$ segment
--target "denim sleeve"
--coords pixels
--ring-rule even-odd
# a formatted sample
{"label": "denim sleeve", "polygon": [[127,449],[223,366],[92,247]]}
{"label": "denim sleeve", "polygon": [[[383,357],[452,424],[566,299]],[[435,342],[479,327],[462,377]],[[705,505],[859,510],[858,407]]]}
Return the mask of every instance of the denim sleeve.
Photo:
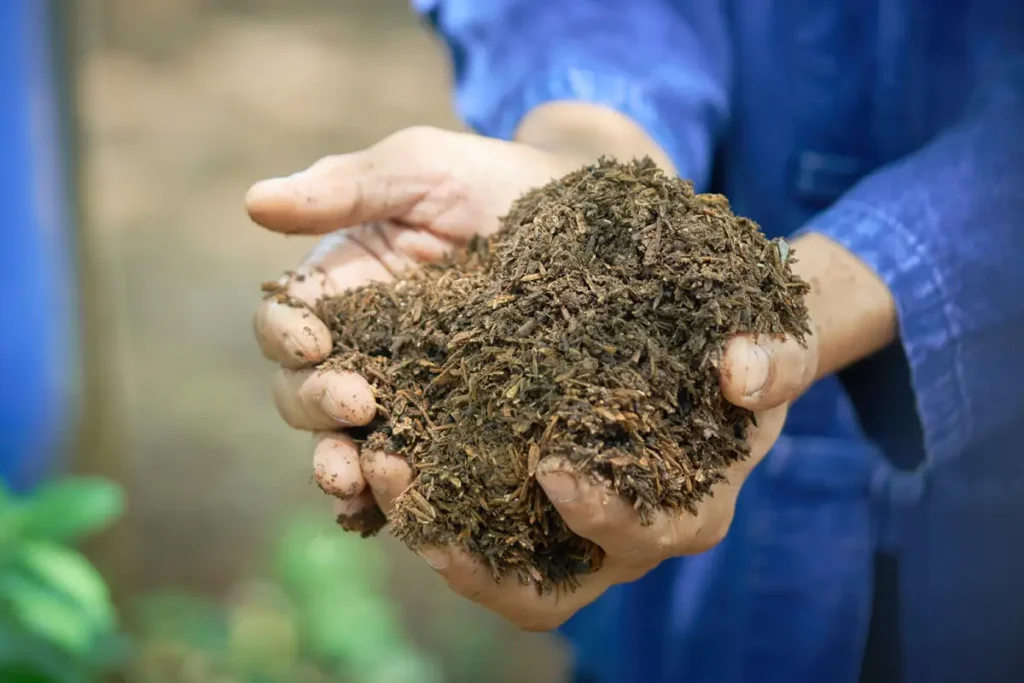
{"label": "denim sleeve", "polygon": [[510,139],[524,115],[540,104],[561,100],[585,101],[614,108],[639,123],[669,155],[682,176],[691,178],[699,189],[707,187],[712,160],[713,140],[728,116],[730,53],[726,26],[719,0],[693,0],[687,3],[669,3],[661,0],[413,0],[415,6],[447,44],[453,65],[457,110],[466,123],[484,135]]}
{"label": "denim sleeve", "polygon": [[909,363],[927,450],[932,458],[941,459],[964,451],[1024,415],[1024,356],[1019,348],[1024,337],[1024,90],[1024,69],[1017,63],[997,81],[993,81],[970,114],[923,149],[866,178],[828,210],[811,221],[805,231],[823,233],[855,253],[884,279],[895,297],[901,340]]}

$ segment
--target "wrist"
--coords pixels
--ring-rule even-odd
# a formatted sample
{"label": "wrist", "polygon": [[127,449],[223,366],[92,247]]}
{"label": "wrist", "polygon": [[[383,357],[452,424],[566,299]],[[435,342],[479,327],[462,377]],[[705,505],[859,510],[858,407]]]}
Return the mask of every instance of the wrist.
{"label": "wrist", "polygon": [[524,117],[515,134],[516,141],[548,152],[564,160],[568,167],[573,168],[592,163],[603,155],[624,161],[648,156],[660,167],[673,174],[677,171],[668,155],[635,121],[619,112],[604,106],[581,102],[559,101],[544,104],[533,110]]}
{"label": "wrist", "polygon": [[818,378],[834,373],[882,349],[897,338],[897,319],[894,299],[884,282],[865,264],[842,246],[822,235],[811,233],[800,237],[793,242],[795,258],[792,269],[812,287],[806,298],[812,329],[818,338]]}

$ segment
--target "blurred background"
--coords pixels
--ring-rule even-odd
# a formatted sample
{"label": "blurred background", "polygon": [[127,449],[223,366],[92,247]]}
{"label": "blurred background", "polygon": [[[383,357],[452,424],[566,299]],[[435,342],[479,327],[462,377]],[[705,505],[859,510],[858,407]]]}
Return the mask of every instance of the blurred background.
{"label": "blurred background", "polygon": [[[332,527],[330,502],[312,485],[310,436],[291,431],[278,418],[269,394],[270,366],[260,356],[249,327],[261,282],[294,265],[313,244],[264,233],[249,222],[241,204],[246,189],[255,179],[298,171],[322,155],[356,149],[410,124],[459,127],[451,111],[446,57],[403,0],[79,0],[65,30],[74,67],[70,80],[81,191],[78,242],[83,314],[82,431],[73,433],[71,470],[115,480],[124,494],[124,514],[86,547],[117,602],[121,640],[105,664],[128,680],[153,681],[537,681],[564,681],[564,655],[550,638],[521,634],[450,593],[428,567],[390,538],[361,541]],[[32,620],[33,603],[19,614],[39,634],[54,638],[56,618]],[[85,580],[52,577],[73,587]]]}

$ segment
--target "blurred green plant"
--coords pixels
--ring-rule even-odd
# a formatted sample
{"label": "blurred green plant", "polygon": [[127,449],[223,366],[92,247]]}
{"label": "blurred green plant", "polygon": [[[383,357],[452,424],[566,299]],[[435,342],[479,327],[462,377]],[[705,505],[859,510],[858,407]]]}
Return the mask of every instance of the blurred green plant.
{"label": "blurred green plant", "polygon": [[301,514],[288,520],[273,549],[270,580],[245,582],[224,605],[178,593],[155,594],[140,602],[138,617],[140,643],[130,679],[144,683],[259,683],[336,681],[350,683],[436,683],[442,679],[437,666],[406,638],[386,590],[387,570],[381,551],[316,516]]}
{"label": "blurred green plant", "polygon": [[125,656],[125,643],[119,634],[108,587],[94,566],[72,546],[82,539],[106,527],[122,513],[123,499],[118,486],[101,479],[80,477],[54,481],[27,495],[14,495],[0,481],[0,681],[7,683],[74,683],[92,681],[114,667]]}
{"label": "blurred green plant", "polygon": [[[123,496],[118,486],[101,479],[79,477],[54,481],[27,495],[14,495],[0,484],[0,683],[91,683],[115,671],[131,682],[151,683],[440,683],[440,667],[409,640],[387,590],[388,570],[382,549],[339,530],[317,515],[298,514],[286,522],[272,549],[268,580],[245,580],[228,600],[220,602],[183,592],[164,592],[136,598],[132,640],[120,632],[107,585],[91,563],[73,545],[107,526],[123,512]],[[479,655],[490,650],[490,644],[468,636],[461,627],[443,639]],[[477,658],[466,652],[466,665]]]}

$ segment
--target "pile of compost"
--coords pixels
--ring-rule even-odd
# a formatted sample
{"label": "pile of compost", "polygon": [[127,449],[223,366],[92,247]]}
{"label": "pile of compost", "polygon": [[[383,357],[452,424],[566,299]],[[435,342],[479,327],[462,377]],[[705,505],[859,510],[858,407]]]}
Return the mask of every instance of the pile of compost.
{"label": "pile of compost", "polygon": [[[792,273],[786,243],[767,240],[753,221],[734,215],[723,195],[694,194],[691,183],[666,175],[647,159],[626,164],[603,160],[526,194],[514,204],[496,236],[479,238],[447,262],[415,270],[392,282],[366,285],[321,302],[317,313],[332,330],[335,351],[322,367],[359,371],[374,387],[379,407],[378,419],[358,435],[365,448],[400,454],[412,467],[414,482],[399,498],[390,520],[394,534],[412,548],[458,543],[488,563],[497,578],[511,574],[542,587],[572,586],[579,572],[599,567],[603,551],[568,530],[534,478],[541,459],[559,457],[631,500],[644,522],[657,510],[691,514],[731,464],[748,456],[746,437],[752,414],[723,400],[716,363],[727,340],[737,332],[803,336],[809,331],[803,298],[809,287]],[[379,525],[363,514],[363,534],[374,533]]]}

